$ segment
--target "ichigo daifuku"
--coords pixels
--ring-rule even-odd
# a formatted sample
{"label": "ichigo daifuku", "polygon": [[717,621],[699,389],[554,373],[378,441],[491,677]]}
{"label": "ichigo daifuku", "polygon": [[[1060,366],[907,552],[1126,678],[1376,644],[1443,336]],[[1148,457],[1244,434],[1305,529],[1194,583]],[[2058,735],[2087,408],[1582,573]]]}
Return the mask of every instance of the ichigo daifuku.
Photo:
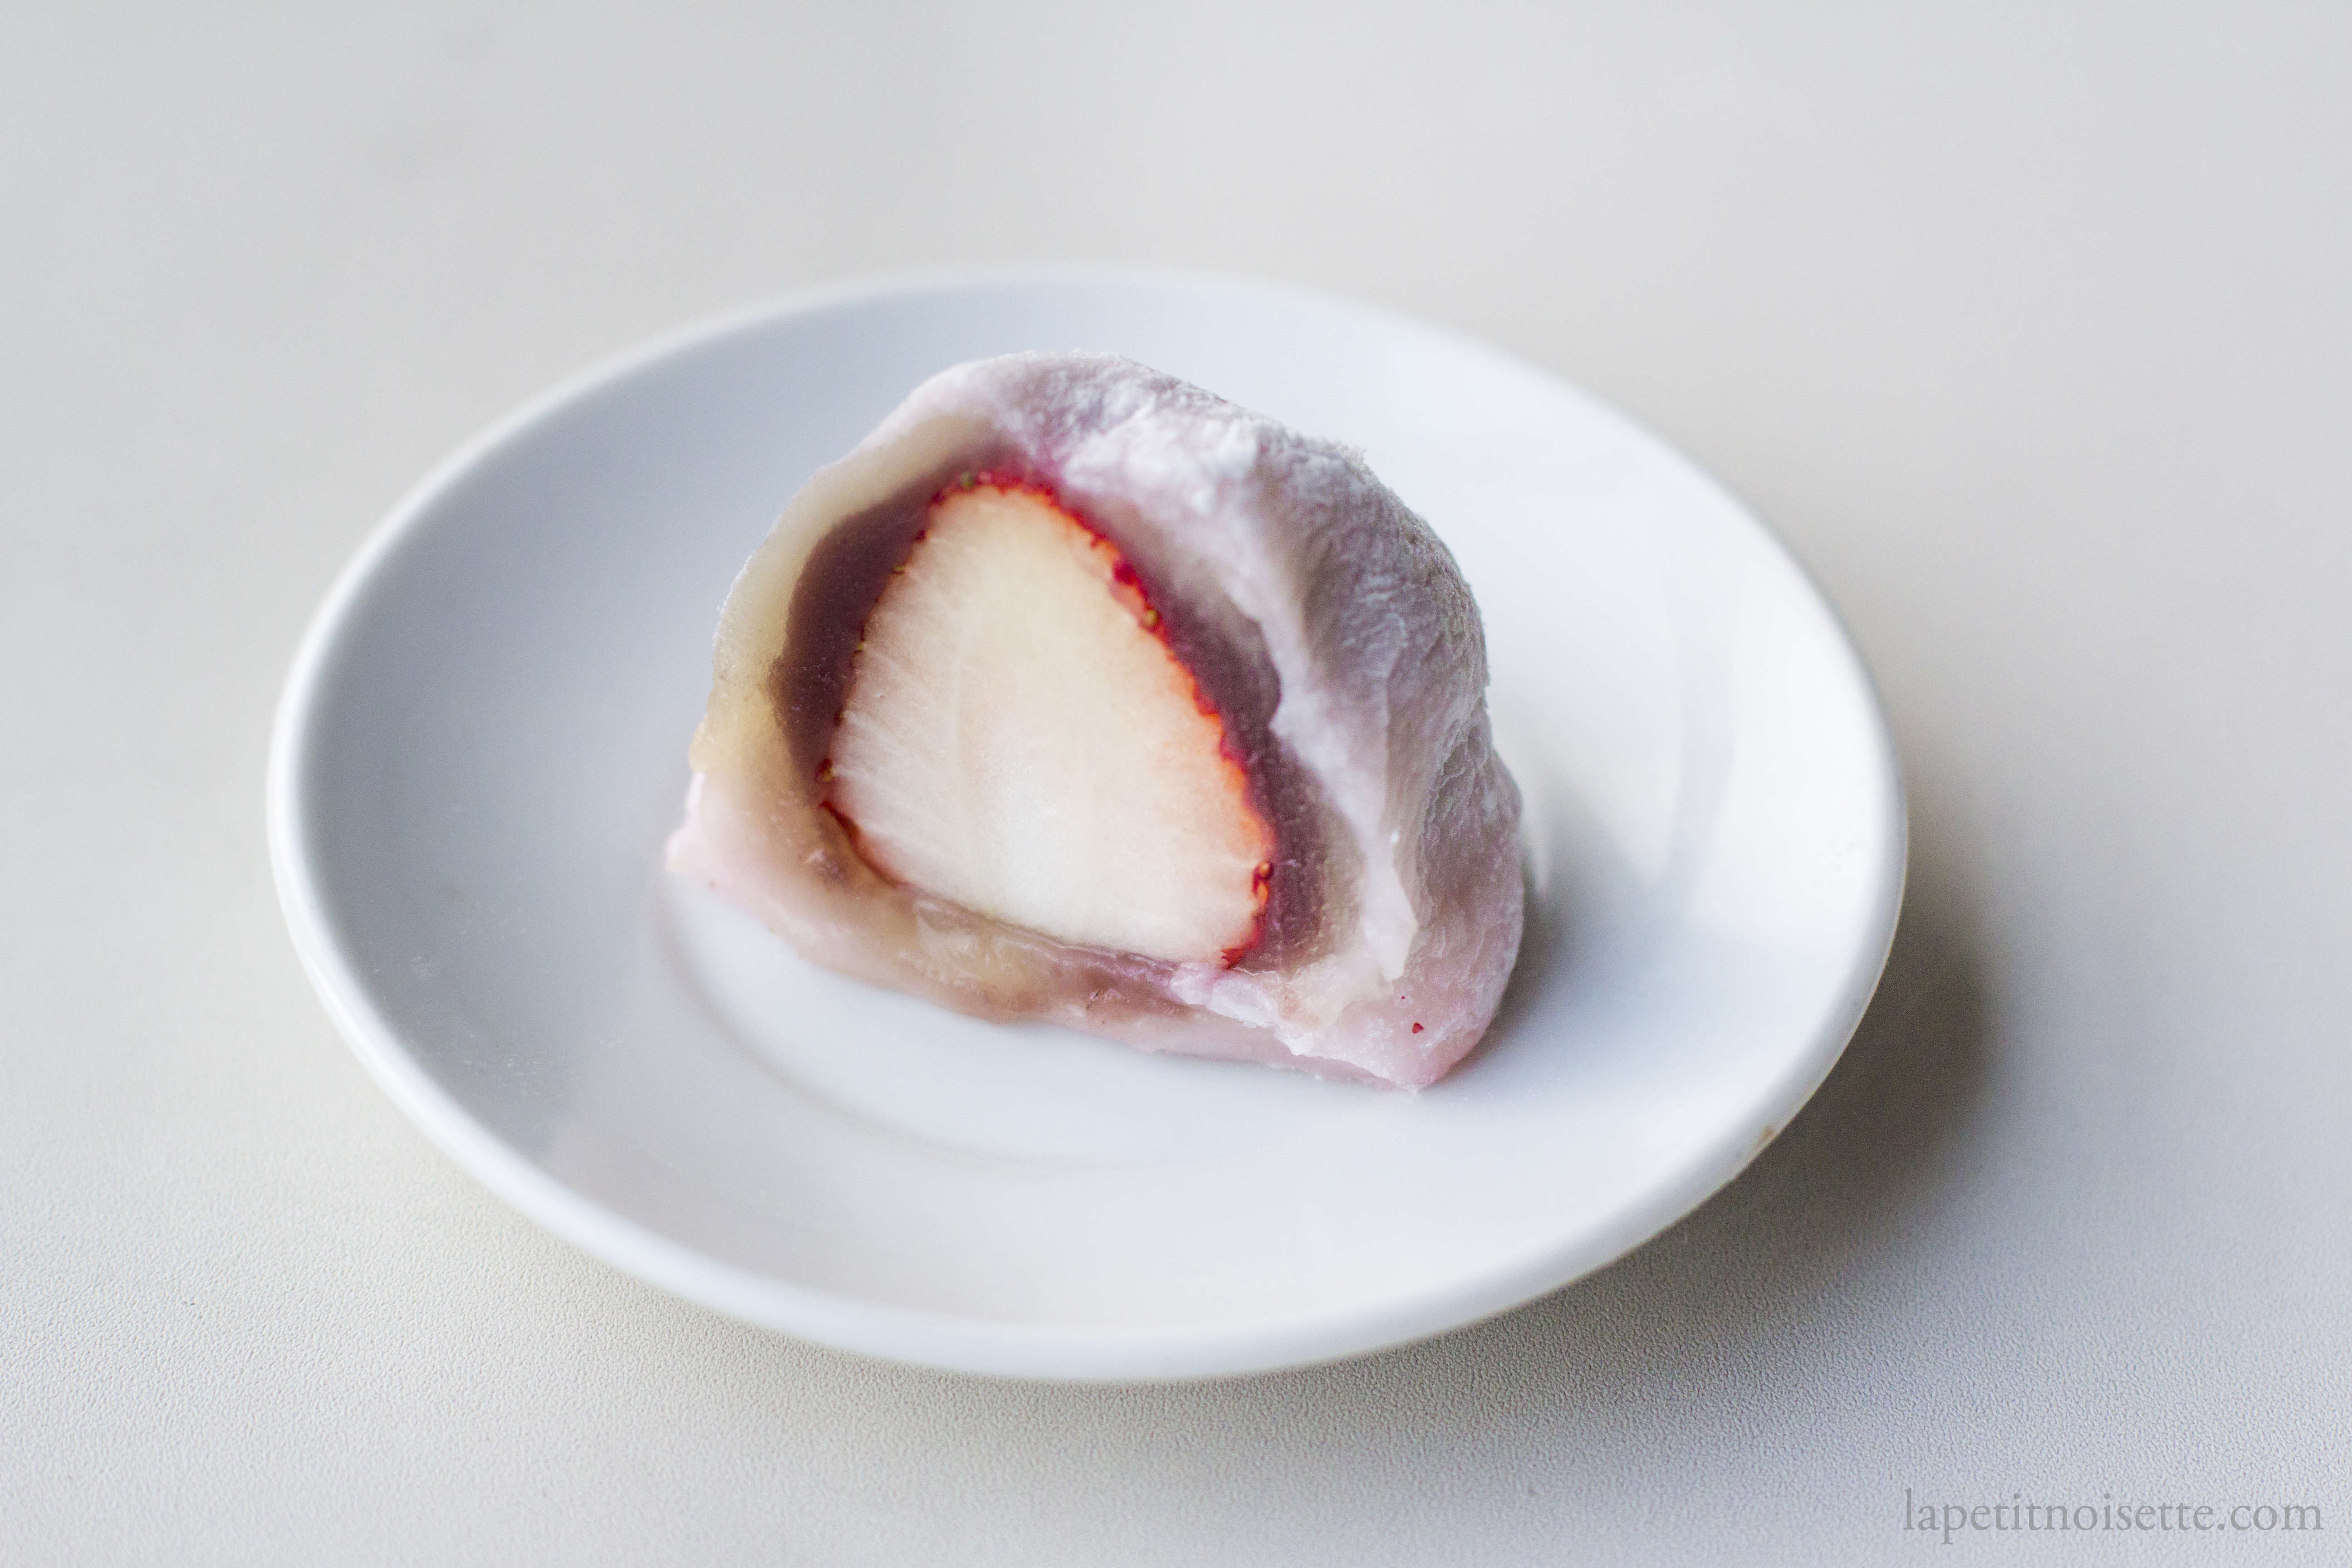
{"label": "ichigo daifuku", "polygon": [[1108,354],[1018,354],[955,367],[923,384],[850,455],[812,478],[740,574],[720,616],[713,691],[691,752],[696,775],[670,861],[777,930],[808,960],[988,1019],[1043,1018],[1152,1050],[1241,1058],[1404,1087],[1433,1083],[1473,1047],[1493,1017],[1521,940],[1518,793],[1489,741],[1483,628],[1465,584],[1443,543],[1347,448],[1303,437],[1168,376]]}

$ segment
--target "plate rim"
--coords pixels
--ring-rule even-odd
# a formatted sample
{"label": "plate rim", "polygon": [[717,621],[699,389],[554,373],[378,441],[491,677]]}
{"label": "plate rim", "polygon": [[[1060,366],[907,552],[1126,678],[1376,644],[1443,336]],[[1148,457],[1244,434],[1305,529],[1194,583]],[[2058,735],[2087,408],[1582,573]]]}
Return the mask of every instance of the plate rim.
{"label": "plate rim", "polygon": [[[460,444],[399,498],[338,574],[304,629],[273,716],[266,779],[266,816],[274,880],[296,953],[338,1033],[400,1111],[462,1170],[542,1228],[635,1279],[745,1322],[849,1352],[935,1370],[1058,1382],[1139,1384],[1245,1375],[1342,1360],[1426,1339],[1506,1312],[1608,1266],[1668,1229],[1732,1182],[1798,1114],[1842,1058],[1885,973],[1910,868],[1907,789],[1877,686],[1843,620],[1806,566],[1754,511],[1671,444],[1562,375],[1463,332],[1330,292],[1209,272],[1155,268],[1058,266],[930,268],[892,272],[779,294],[699,317],[594,361],[530,396]],[[1561,389],[1727,505],[1796,576],[1864,694],[1885,833],[1874,902],[1841,986],[1789,1068],[1731,1133],[1688,1153],[1672,1179],[1656,1183],[1599,1226],[1423,1293],[1356,1310],[1201,1330],[1072,1327],[969,1317],[862,1300],[801,1286],[717,1259],[602,1206],[519,1153],[475,1118],[413,1058],[336,942],[307,845],[310,826],[301,786],[315,720],[338,638],[382,566],[448,492],[498,451],[600,391],[674,356],[794,316],[898,296],[1055,284],[1217,291],[1347,311],[1374,323],[1431,336]],[[1760,1119],[1763,1136],[1739,1131]]]}

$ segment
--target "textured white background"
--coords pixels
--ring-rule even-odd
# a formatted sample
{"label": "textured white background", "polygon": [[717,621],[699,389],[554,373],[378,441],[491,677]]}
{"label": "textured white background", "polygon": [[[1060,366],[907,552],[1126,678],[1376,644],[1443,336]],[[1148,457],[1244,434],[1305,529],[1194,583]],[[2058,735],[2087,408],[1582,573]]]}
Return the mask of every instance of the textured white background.
{"label": "textured white background", "polygon": [[[2340,1561],[2352,1544],[2352,14],[2327,6],[1395,7],[536,9],[0,10],[0,1559],[14,1562],[1339,1563],[1874,1560],[1937,1550],[1901,1528],[1903,1496],[2321,1503],[2324,1537],[1970,1541],[2003,1561]],[[1759,507],[1817,573],[1880,677],[1915,789],[1915,879],[1890,975],[1843,1067],[1752,1171],[1680,1227],[1601,1276],[1492,1323],[1370,1361],[1223,1384],[1110,1392],[995,1384],[868,1364],[751,1331],[624,1279],[533,1231],[412,1133],[341,1047],[296,967],[272,896],[260,816],[267,723],[295,638],[336,570],[406,483],[468,433],[557,375],[679,320],[788,288],[913,266],[1041,259],[1189,265],[1320,286],[1457,326],[1559,370],[1660,428]]]}

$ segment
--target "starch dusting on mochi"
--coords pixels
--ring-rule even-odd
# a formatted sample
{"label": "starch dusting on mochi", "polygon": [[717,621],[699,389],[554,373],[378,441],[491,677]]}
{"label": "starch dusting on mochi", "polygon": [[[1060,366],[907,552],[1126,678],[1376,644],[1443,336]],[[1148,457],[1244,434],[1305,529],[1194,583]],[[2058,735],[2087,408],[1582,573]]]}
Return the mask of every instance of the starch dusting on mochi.
{"label": "starch dusting on mochi", "polygon": [[849,455],[812,478],[739,575],[720,616],[710,701],[691,749],[695,777],[669,861],[766,922],[809,961],[986,1019],[1045,1018],[1150,1050],[1237,1058],[1407,1088],[1433,1083],[1474,1047],[1492,1019],[1517,954],[1523,924],[1517,790],[1490,742],[1483,629],[1465,584],[1442,542],[1348,448],[1301,436],[1171,377],[1108,354],[1016,354],[955,367],[926,383]]}

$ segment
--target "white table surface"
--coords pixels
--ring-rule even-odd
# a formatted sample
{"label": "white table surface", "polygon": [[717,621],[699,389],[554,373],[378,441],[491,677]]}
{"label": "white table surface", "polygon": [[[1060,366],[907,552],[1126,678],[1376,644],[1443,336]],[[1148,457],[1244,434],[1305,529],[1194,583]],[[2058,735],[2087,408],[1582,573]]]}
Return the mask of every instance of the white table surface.
{"label": "white table surface", "polygon": [[[2322,1532],[1960,1533],[2006,1561],[2341,1561],[2352,1536],[2352,17],[2340,7],[848,7],[731,17],[438,5],[361,18],[9,7],[0,28],[0,1561],[17,1562],[1339,1563],[1881,1560],[1936,1549],[1904,1503],[2319,1504]],[[1880,679],[1914,790],[1914,882],[1885,989],[1830,1085],[1749,1173],[1676,1229],[1598,1277],[1490,1323],[1368,1361],[1217,1384],[1099,1390],[990,1383],[868,1363],[745,1329],[622,1278],[533,1230],[412,1132],[339,1043],[289,951],[264,852],[260,783],[270,711],[297,637],[334,573],[406,484],[466,436],[549,381],[666,326],[759,296],[887,269],[1048,259],[1189,266],[1322,287],[1462,328],[1559,370],[1656,426],[1758,507],[1820,576]]]}

